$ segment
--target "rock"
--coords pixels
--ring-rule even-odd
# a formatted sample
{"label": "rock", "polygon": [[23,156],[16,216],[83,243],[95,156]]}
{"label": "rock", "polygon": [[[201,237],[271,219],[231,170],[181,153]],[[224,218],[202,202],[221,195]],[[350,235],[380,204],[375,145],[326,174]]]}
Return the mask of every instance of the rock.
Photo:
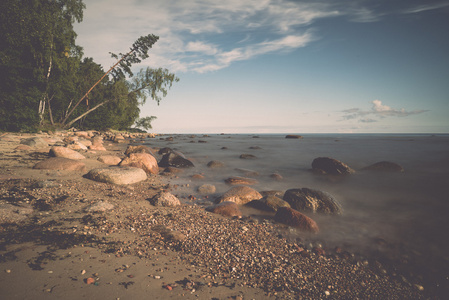
{"label": "rock", "polygon": [[6,203],[0,203],[0,224],[5,223],[15,223],[23,221],[31,214],[33,213],[33,209],[31,207],[27,206],[22,206],[14,205]]}
{"label": "rock", "polygon": [[48,188],[59,187],[63,186],[59,183],[51,180],[43,180],[45,181],[40,181],[36,182],[33,186],[33,188]]}
{"label": "rock", "polygon": [[289,203],[276,196],[266,196],[263,198],[258,200],[254,200],[248,203],[247,204],[247,205],[255,208],[261,210],[275,212],[281,207],[291,207]]}
{"label": "rock", "polygon": [[341,214],[342,209],[339,203],[329,194],[321,191],[305,188],[300,189],[290,189],[285,192],[283,199],[290,204],[291,207],[299,211],[306,211],[323,213],[328,214]]}
{"label": "rock", "polygon": [[255,155],[249,154],[241,154],[239,158],[242,159],[255,159],[256,157]]}
{"label": "rock", "polygon": [[90,170],[85,176],[90,179],[96,181],[100,182],[116,184],[121,185],[126,185],[136,183],[147,179],[147,175],[143,170],[139,168],[129,167],[112,167],[108,168],[101,168]]}
{"label": "rock", "polygon": [[78,141],[74,141],[76,142],[71,142],[71,143],[66,145],[66,147],[72,150],[87,150],[88,148],[87,146]]}
{"label": "rock", "polygon": [[177,174],[182,173],[183,171],[182,169],[174,167],[168,167],[164,169],[164,173]]}
{"label": "rock", "polygon": [[239,205],[243,205],[253,200],[257,200],[262,198],[261,194],[257,191],[254,189],[247,186],[238,186],[232,188],[226,192],[221,196],[215,200],[215,203],[219,203],[227,201],[234,202]]}
{"label": "rock", "polygon": [[113,138],[113,140],[112,138],[113,142],[118,143],[125,143],[126,141],[125,142],[125,138],[124,136],[120,134],[116,134]]}
{"label": "rock", "polygon": [[103,212],[114,209],[114,205],[110,203],[102,201],[100,201],[98,202],[93,204],[89,206],[84,210],[87,212]]}
{"label": "rock", "polygon": [[33,148],[27,145],[22,144],[22,145],[17,146],[14,150],[24,151],[28,151],[33,149]]}
{"label": "rock", "polygon": [[244,174],[246,176],[259,176],[259,173],[255,171],[247,169],[236,168],[235,170],[239,172]]}
{"label": "rock", "polygon": [[146,153],[151,155],[154,156],[154,155],[150,148],[146,146],[142,145],[135,146],[129,145],[131,146],[128,146],[124,153],[126,156],[130,156],[130,154],[135,153]]}
{"label": "rock", "polygon": [[286,135],[286,137],[284,138],[291,139],[303,139],[303,136],[299,135]]}
{"label": "rock", "polygon": [[151,174],[157,174],[159,173],[159,169],[157,161],[151,154],[145,153],[131,153],[130,155],[122,160],[119,165],[122,166],[130,166],[139,168],[143,169],[146,173]]}
{"label": "rock", "polygon": [[90,139],[89,133],[85,131],[78,131],[74,133],[76,135],[74,136],[81,137],[82,137],[86,139]]}
{"label": "rock", "polygon": [[276,222],[282,223],[291,226],[296,227],[302,230],[311,232],[316,233],[320,230],[317,224],[314,220],[299,212],[291,208],[285,207],[280,207],[277,212],[274,218]]}
{"label": "rock", "polygon": [[103,146],[103,138],[100,136],[95,136],[91,139],[92,141],[92,146]]}
{"label": "rock", "polygon": [[272,173],[271,175],[270,173],[270,178],[275,179],[273,180],[279,181],[283,180],[282,174],[281,176],[279,173]]}
{"label": "rock", "polygon": [[164,167],[168,167],[170,166],[180,168],[185,168],[194,167],[194,165],[190,160],[186,159],[184,155],[181,153],[177,151],[171,150],[172,151],[164,155],[159,163],[159,166]]}
{"label": "rock", "polygon": [[78,152],[68,148],[59,146],[54,146],[56,147],[52,147],[49,152],[49,155],[53,157],[62,157],[76,160],[85,159],[85,156]]}
{"label": "rock", "polygon": [[201,180],[205,179],[205,176],[201,174],[194,174],[190,177],[195,180]]}
{"label": "rock", "polygon": [[362,169],[365,170],[371,171],[388,172],[404,172],[404,170],[402,166],[393,162],[383,161],[381,161],[364,168]]}
{"label": "rock", "polygon": [[23,144],[32,147],[47,147],[49,143],[42,138],[38,137],[31,137],[33,138],[28,138],[20,141],[20,144]]}
{"label": "rock", "polygon": [[34,165],[33,169],[38,169],[59,170],[82,171],[86,170],[85,169],[85,164],[77,160],[74,160],[62,157],[53,157],[48,159],[47,159],[38,163]]}
{"label": "rock", "polygon": [[92,145],[92,144],[91,140],[84,139],[80,139],[79,142],[80,143],[87,147],[93,146]]}
{"label": "rock", "polygon": [[219,161],[215,160],[211,161],[207,164],[207,167],[212,168],[220,168],[225,166],[224,162]]}
{"label": "rock", "polygon": [[233,176],[234,177],[227,178],[225,181],[226,184],[233,185],[253,185],[258,183],[258,181],[254,179],[250,178]]}
{"label": "rock", "polygon": [[275,196],[282,199],[284,195],[284,192],[279,190],[272,190],[268,191],[263,191],[259,193],[264,197],[271,196]]}
{"label": "rock", "polygon": [[327,157],[321,157],[314,159],[312,163],[312,167],[313,171],[314,171],[321,174],[336,175],[348,175],[354,173],[355,171],[345,164],[335,159]]}
{"label": "rock", "polygon": [[242,215],[240,210],[238,206],[235,202],[225,201],[218,204],[206,207],[206,210],[213,213],[218,214],[225,216],[231,217],[238,216],[238,217]]}
{"label": "rock", "polygon": [[103,163],[110,165],[117,165],[123,160],[120,157],[112,155],[105,155],[98,157],[98,159],[97,160]]}
{"label": "rock", "polygon": [[216,192],[216,187],[214,185],[208,184],[204,184],[198,187],[198,192],[202,194],[212,194]]}
{"label": "rock", "polygon": [[162,192],[152,197],[154,198],[149,199],[150,203],[155,206],[169,207],[173,207],[181,205],[180,201],[177,197],[172,194],[168,192]]}
{"label": "rock", "polygon": [[87,148],[91,149],[89,150],[98,151],[106,151],[107,149],[102,145],[95,145],[93,144]]}

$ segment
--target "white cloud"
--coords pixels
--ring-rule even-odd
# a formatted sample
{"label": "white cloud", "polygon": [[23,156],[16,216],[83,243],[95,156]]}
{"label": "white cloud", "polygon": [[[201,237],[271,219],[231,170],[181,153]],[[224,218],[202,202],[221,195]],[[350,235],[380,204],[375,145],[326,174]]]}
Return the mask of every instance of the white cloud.
{"label": "white cloud", "polygon": [[86,56],[91,56],[106,68],[114,62],[109,56],[109,52],[125,52],[138,37],[150,33],[161,37],[150,52],[150,58],[140,66],[166,67],[175,72],[207,72],[224,68],[234,62],[249,59],[261,55],[290,51],[306,46],[318,38],[312,28],[314,22],[319,19],[345,16],[350,19],[360,21],[374,21],[376,17],[373,11],[365,7],[361,7],[338,1],[319,1],[305,0],[301,1],[281,0],[158,0],[147,1],[137,0],[130,1],[108,0],[86,0],[85,20],[74,28],[78,34],[78,43],[85,48]]}
{"label": "white cloud", "polygon": [[429,111],[427,110],[420,110],[408,111],[403,108],[399,109],[395,109],[383,104],[381,100],[372,100],[372,106],[370,110],[364,110],[357,108],[348,109],[343,111],[343,120],[352,120],[354,119],[360,122],[369,123],[376,122],[380,119],[388,117],[405,117],[422,113]]}
{"label": "white cloud", "polygon": [[420,5],[404,10],[403,13],[406,14],[418,13],[426,11],[438,9],[443,8],[449,6],[449,2],[448,4],[446,1],[444,2],[432,4],[428,4]]}

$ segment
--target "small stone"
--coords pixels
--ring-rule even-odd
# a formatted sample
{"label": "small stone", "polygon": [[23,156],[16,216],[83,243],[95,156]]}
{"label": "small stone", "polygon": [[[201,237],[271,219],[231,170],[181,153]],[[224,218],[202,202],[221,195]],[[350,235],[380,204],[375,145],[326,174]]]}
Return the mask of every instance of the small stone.
{"label": "small stone", "polygon": [[94,284],[95,283],[95,279],[91,277],[90,277],[86,279],[86,284]]}
{"label": "small stone", "polygon": [[11,270],[10,269],[6,269],[5,272],[9,274],[10,272],[11,274]]}
{"label": "small stone", "polygon": [[82,270],[81,273],[81,275],[84,275],[86,272],[86,270]]}

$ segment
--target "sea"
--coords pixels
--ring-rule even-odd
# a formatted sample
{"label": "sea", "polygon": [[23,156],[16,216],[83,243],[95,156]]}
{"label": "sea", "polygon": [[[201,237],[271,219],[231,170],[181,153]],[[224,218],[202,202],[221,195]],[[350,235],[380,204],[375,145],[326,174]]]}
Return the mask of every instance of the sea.
{"label": "sea", "polygon": [[[232,188],[223,181],[232,176],[245,176],[240,169],[255,171],[258,176],[247,176],[258,180],[258,184],[250,186],[259,191],[283,191],[295,188],[311,188],[329,193],[341,204],[343,211],[341,215],[306,214],[317,222],[321,232],[312,235],[291,228],[283,234],[290,238],[331,249],[338,247],[356,253],[370,261],[397,262],[409,267],[417,274],[420,267],[429,269],[418,277],[433,276],[434,284],[447,285],[449,273],[449,134],[302,134],[300,139],[288,139],[285,134],[185,134],[181,135],[164,135],[148,139],[144,143],[150,147],[157,148],[169,147],[182,153],[196,165],[167,180],[179,189],[174,191],[182,201],[194,205],[210,205],[217,196]],[[357,171],[353,174],[337,179],[315,174],[311,170],[312,161],[318,157],[329,157],[339,160]],[[398,173],[364,171],[363,168],[380,161],[389,161],[401,165],[405,171]],[[214,195],[198,195],[197,188],[203,184],[213,184],[217,190]],[[243,213],[250,216],[264,216],[263,212],[243,207]],[[213,160],[222,161],[225,166],[221,168],[210,168],[206,165]],[[193,174],[202,174],[205,178],[199,181],[191,179]],[[240,159],[241,154],[252,154],[254,159]],[[276,180],[269,176],[274,173],[280,174],[283,180]]]}

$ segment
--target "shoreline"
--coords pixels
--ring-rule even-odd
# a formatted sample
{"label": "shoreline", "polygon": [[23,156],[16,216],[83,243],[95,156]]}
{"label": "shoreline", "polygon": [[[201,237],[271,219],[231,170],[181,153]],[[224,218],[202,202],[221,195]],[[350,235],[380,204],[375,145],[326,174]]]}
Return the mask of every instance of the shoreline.
{"label": "shoreline", "polygon": [[[146,181],[124,186],[95,182],[82,176],[88,171],[47,171],[31,169],[34,164],[48,157],[49,147],[15,150],[23,138],[33,136],[45,137],[57,145],[63,137],[43,134],[21,136],[8,133],[0,137],[1,153],[0,175],[2,202],[34,207],[33,211],[22,221],[1,224],[0,275],[2,293],[14,299],[78,299],[82,296],[109,299],[145,299],[150,295],[155,299],[293,299],[312,298],[316,299],[335,298],[414,298],[436,297],[420,284],[409,282],[398,274],[394,276],[381,267],[372,266],[368,261],[342,249],[324,249],[318,246],[310,247],[304,242],[288,239],[288,227],[268,219],[250,217],[230,218],[206,212],[203,207],[185,203],[173,208],[152,206],[147,200],[162,190],[176,192],[176,187],[169,184],[164,176],[150,175]],[[96,160],[99,155],[110,154],[122,156],[130,141],[115,143],[105,140],[106,151],[78,151],[86,156],[85,162],[87,170],[103,165]],[[100,201],[106,201],[114,206],[111,211],[89,213],[84,209]],[[37,183],[51,181],[55,186],[35,188]],[[27,282],[31,288],[25,289],[22,282]],[[137,133],[131,140],[142,139]]]}

